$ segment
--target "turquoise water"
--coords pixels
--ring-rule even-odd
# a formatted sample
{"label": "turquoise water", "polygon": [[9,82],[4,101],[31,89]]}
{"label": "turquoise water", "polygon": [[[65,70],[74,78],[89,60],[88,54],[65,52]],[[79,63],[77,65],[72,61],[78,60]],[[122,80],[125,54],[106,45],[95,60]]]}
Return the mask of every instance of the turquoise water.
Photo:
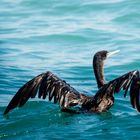
{"label": "turquoise water", "polygon": [[0,139],[16,140],[29,139],[39,140],[54,139],[68,139],[83,140],[94,139],[98,140],[111,139],[139,139],[140,135],[140,115],[136,110],[132,109],[129,100],[129,95],[127,98],[123,98],[123,93],[117,94],[115,104],[109,112],[98,114],[82,114],[74,115],[61,112],[58,105],[54,105],[53,103],[36,99],[29,102],[22,108],[16,109],[6,117],[3,116],[3,112],[10,100],[19,88],[30,79],[39,74],[48,70],[58,75],[69,83],[75,88],[81,92],[91,95],[96,93],[97,89],[95,78],[92,71],[92,58],[95,52],[105,49],[109,51],[119,49],[120,53],[107,60],[105,66],[106,80],[110,80],[125,73],[134,69],[140,69],[140,0],[100,0],[96,1],[92,0],[42,0],[38,1],[32,0],[1,0],[0,3]]}

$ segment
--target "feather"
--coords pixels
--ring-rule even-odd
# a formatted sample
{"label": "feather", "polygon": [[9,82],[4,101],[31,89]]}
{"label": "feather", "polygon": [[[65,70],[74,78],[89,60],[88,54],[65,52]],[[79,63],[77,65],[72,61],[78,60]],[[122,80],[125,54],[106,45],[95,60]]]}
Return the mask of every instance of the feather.
{"label": "feather", "polygon": [[[45,72],[47,73],[43,73],[37,76],[31,80],[29,81],[21,87],[12,99],[6,108],[4,114],[6,114],[11,110],[17,107],[22,107],[30,98],[34,98],[38,92],[38,98],[41,98],[46,99],[47,95],[49,99],[50,102],[54,96],[54,103],[57,103],[59,100],[60,107],[63,108],[64,108],[64,104],[65,105],[68,104],[65,107],[70,107],[76,105],[80,99],[80,93],[73,88],[63,80],[62,80],[50,72]],[[65,98],[67,94],[69,94],[69,90],[71,92],[73,96],[69,97],[67,96],[69,98],[67,103],[65,103],[66,102]],[[77,102],[75,105],[74,102]]]}
{"label": "feather", "polygon": [[[94,98],[93,102],[95,103],[95,107],[98,108],[99,105],[103,104],[105,105],[105,100],[109,100],[110,97],[110,100],[114,98],[113,96],[114,94],[119,92],[121,89],[125,90],[124,96],[125,98],[129,88],[130,88],[130,101],[134,109],[135,107],[140,113],[140,85],[137,84],[138,80],[140,79],[139,76],[139,72],[137,71],[132,71],[128,73],[127,73],[122,76],[111,81],[100,88],[94,97]],[[108,97],[106,96],[109,95]],[[104,103],[102,103],[103,101]]]}

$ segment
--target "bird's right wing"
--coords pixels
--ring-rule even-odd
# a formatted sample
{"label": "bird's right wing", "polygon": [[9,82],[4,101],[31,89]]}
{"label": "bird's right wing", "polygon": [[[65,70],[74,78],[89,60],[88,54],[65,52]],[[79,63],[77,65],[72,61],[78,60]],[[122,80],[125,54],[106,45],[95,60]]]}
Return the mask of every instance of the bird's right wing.
{"label": "bird's right wing", "polygon": [[125,91],[124,96],[125,97],[126,97],[129,87],[130,89],[130,101],[132,105],[132,107],[137,109],[140,113],[140,76],[139,71],[135,71],[137,70],[133,71],[132,71],[125,74],[109,82],[100,88],[94,97],[94,102],[96,105],[97,106],[101,103],[103,98],[107,96],[112,96],[116,93],[119,93],[122,88]]}
{"label": "bird's right wing", "polygon": [[6,108],[4,114],[6,114],[11,110],[17,107],[22,107],[29,99],[30,98],[35,98],[38,93],[38,98],[46,99],[47,95],[50,102],[53,98],[54,103],[59,103],[61,108],[64,109],[69,109],[69,108],[74,106],[79,105],[81,106],[84,101],[88,98],[87,96],[80,93],[64,81],[59,78],[55,75],[50,72],[45,72],[47,73],[43,73],[37,76],[31,80],[29,81],[20,88],[10,102]]}

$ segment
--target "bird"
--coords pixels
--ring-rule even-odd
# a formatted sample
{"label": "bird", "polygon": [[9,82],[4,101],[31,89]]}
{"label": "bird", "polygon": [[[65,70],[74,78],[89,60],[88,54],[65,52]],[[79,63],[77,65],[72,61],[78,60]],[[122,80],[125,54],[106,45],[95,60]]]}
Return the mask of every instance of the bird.
{"label": "bird", "polygon": [[34,98],[38,95],[38,98],[47,99],[50,101],[54,102],[54,104],[58,103],[62,112],[75,113],[99,113],[108,111],[113,105],[115,100],[115,94],[121,92],[119,91],[124,90],[124,97],[126,97],[129,89],[130,101],[130,102],[133,108],[140,112],[140,72],[137,70],[130,71],[119,77],[107,82],[105,79],[104,72],[104,63],[107,58],[119,52],[119,50],[113,51],[102,50],[97,52],[96,52],[94,56],[93,57],[93,73],[95,74],[95,78],[97,83],[97,91],[94,95],[90,96],[85,94],[78,91],[70,85],[64,80],[63,80],[56,75],[49,71],[42,73],[39,75],[30,80],[21,87],[13,97],[6,108],[4,112],[4,115],[8,114],[10,111],[17,107],[22,107],[30,98]]}

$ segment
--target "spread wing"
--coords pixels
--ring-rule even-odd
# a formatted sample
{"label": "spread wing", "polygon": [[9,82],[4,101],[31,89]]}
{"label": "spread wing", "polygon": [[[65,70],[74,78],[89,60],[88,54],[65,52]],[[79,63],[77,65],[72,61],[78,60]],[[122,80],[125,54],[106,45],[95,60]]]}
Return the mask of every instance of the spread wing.
{"label": "spread wing", "polygon": [[[52,98],[54,103],[59,103],[61,108],[63,109],[67,109],[74,106],[79,105],[80,105],[83,103],[87,96],[81,94],[64,81],[60,79],[56,76],[50,72],[46,72],[37,76],[31,80],[29,81],[19,89],[8,105],[4,113],[5,114],[6,114],[11,110],[17,107],[21,107],[27,102],[29,98],[35,98],[38,93],[38,95],[39,98],[46,99],[47,95],[50,102],[51,100],[52,102]],[[85,98],[82,97],[84,96]]]}
{"label": "spread wing", "polygon": [[128,92],[129,86],[130,88],[130,101],[132,105],[132,107],[137,109],[140,113],[140,76],[139,71],[132,71],[128,73],[127,73],[124,75],[118,78],[113,80],[106,84],[101,88],[98,91],[94,97],[94,100],[97,107],[101,102],[105,95],[112,96],[116,93],[119,93],[122,88],[125,92],[124,91],[124,96],[125,98]]}

